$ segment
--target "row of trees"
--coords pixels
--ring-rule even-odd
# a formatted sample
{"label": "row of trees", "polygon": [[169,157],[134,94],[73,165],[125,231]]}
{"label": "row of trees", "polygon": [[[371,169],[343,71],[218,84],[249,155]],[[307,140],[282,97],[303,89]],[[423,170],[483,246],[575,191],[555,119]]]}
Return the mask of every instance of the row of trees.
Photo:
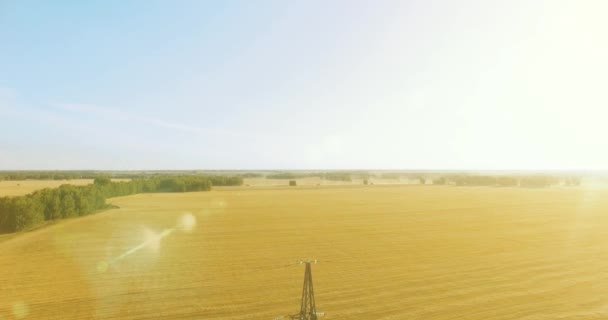
{"label": "row of trees", "polygon": [[299,174],[297,175],[293,173],[285,172],[281,172],[279,173],[267,174],[266,177],[268,179],[292,179],[308,177],[311,175],[307,175]]}
{"label": "row of trees", "polygon": [[352,171],[340,171],[321,171],[317,172],[311,171],[279,172],[267,174],[264,176],[268,179],[294,179],[312,177],[319,177],[323,179],[337,181],[352,181],[353,178],[358,179],[368,179],[370,176],[369,172],[356,170]]}
{"label": "row of trees", "polygon": [[433,184],[441,185],[444,184],[450,184],[460,186],[491,186],[508,187],[512,186],[529,187],[547,187],[560,184],[560,183],[564,182],[565,185],[580,185],[581,181],[579,177],[562,177],[547,175],[514,176],[495,176],[473,175],[451,175],[449,176],[441,176],[434,179]]}
{"label": "row of trees", "polygon": [[207,191],[214,185],[242,185],[242,178],[238,177],[204,176],[185,176],[181,177],[162,177],[146,179],[134,179],[130,181],[118,182],[112,182],[108,177],[97,177],[92,185],[83,186],[63,185],[55,189],[44,189],[25,196],[0,198],[0,232],[13,232],[31,228],[47,221],[87,215],[107,207],[106,199],[112,197],[123,196],[140,193],[159,192],[174,192]]}
{"label": "row of trees", "polygon": [[93,179],[99,175],[94,172],[90,171],[0,171],[0,180],[26,180],[30,179],[35,180],[57,180],[80,179]]}
{"label": "row of trees", "polygon": [[[182,177],[186,176],[203,177],[214,179],[214,185],[218,185],[224,183],[232,183],[232,180],[238,177],[246,177],[263,176],[260,174],[252,173],[240,174],[232,174],[229,176],[222,174],[198,172],[199,171],[148,171],[144,172],[130,171],[88,171],[0,171],[0,181],[5,180],[60,180],[83,179],[94,179],[100,177],[107,177],[129,179],[143,179],[169,177]],[[231,182],[221,182],[227,180]]]}
{"label": "row of trees", "polygon": [[[212,186],[231,186],[242,185],[243,183],[243,177],[241,176],[231,176],[213,175],[205,176],[205,178],[209,180]],[[195,178],[197,178],[196,175]]]}
{"label": "row of trees", "polygon": [[309,177],[313,176],[328,180],[341,181],[351,181],[355,177],[364,179],[364,184],[370,183],[370,177],[378,177],[382,179],[400,179],[405,178],[410,181],[415,180],[420,184],[425,184],[428,182],[437,185],[477,186],[522,187],[547,187],[555,185],[578,186],[581,182],[581,178],[576,176],[563,176],[546,174],[528,175],[488,175],[464,174],[453,174],[439,175],[435,173],[407,172],[384,172],[373,175],[363,171],[329,171],[325,172],[280,172],[267,175],[266,178],[283,179],[287,179],[291,180],[299,178]]}
{"label": "row of trees", "polygon": [[320,178],[331,181],[344,181],[348,182],[352,181],[351,174],[344,172],[328,172],[322,174]]}

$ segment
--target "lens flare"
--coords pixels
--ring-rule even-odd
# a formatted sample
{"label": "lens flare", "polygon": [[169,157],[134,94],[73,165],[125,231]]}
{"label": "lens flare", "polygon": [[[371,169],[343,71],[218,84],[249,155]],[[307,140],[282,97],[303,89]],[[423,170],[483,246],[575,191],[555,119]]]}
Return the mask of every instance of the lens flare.
{"label": "lens flare", "polygon": [[147,228],[144,229],[144,241],[138,245],[133,247],[116,257],[107,261],[102,261],[98,263],[96,268],[99,273],[105,273],[109,267],[131,255],[144,248],[148,248],[154,252],[159,252],[161,245],[161,240],[175,231],[176,229],[187,233],[192,232],[196,225],[196,217],[190,212],[186,212],[178,218],[176,226],[170,229],[166,229],[159,233]]}
{"label": "lens flare", "polygon": [[100,261],[97,266],[97,270],[99,273],[103,273],[107,271],[108,269],[108,262],[104,261]]}
{"label": "lens flare", "polygon": [[160,249],[160,242],[162,237],[161,234],[157,233],[150,229],[145,229],[144,232],[144,238],[145,240],[143,244],[143,247],[147,247],[153,251],[156,252]]}
{"label": "lens flare", "polygon": [[181,231],[189,233],[193,230],[196,225],[196,219],[194,215],[192,213],[188,212],[188,213],[183,214],[178,220],[177,226]]}
{"label": "lens flare", "polygon": [[135,253],[144,248],[149,248],[156,252],[160,249],[160,244],[162,239],[171,234],[176,228],[172,228],[170,229],[166,229],[159,233],[154,232],[153,230],[147,229],[144,230],[144,241],[138,245],[130,249],[118,256],[106,262],[102,261],[97,266],[97,272],[103,273],[107,271],[108,267],[113,265],[119,261],[124,259],[130,255]]}
{"label": "lens flare", "polygon": [[17,302],[13,305],[13,314],[16,319],[24,319],[29,313],[29,308],[24,302],[21,301]]}

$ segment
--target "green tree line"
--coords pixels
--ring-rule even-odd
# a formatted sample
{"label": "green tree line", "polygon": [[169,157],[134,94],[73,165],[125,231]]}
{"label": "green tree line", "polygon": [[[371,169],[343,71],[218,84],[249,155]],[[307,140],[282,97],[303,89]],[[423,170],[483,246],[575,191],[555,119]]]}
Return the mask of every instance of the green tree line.
{"label": "green tree line", "polygon": [[196,171],[133,171],[78,171],[0,171],[0,181],[33,180],[61,180],[84,179],[94,179],[100,177],[108,177],[126,179],[143,179],[169,177],[181,177],[188,176],[212,178],[218,181],[234,179],[236,176],[247,177],[247,175],[260,176],[261,174],[244,174],[239,175],[235,174],[229,176],[220,174],[207,173],[203,173]]}
{"label": "green tree line", "polygon": [[368,172],[364,171],[341,171],[337,170],[335,171],[303,172],[279,172],[267,174],[264,178],[271,179],[293,179],[313,177],[319,177],[322,179],[334,181],[352,181],[353,178],[367,179],[371,176]]}
{"label": "green tree line", "polygon": [[106,198],[123,196],[140,193],[163,192],[175,192],[208,191],[214,186],[242,185],[242,177],[214,176],[182,176],[180,177],[164,177],[145,179],[134,179],[130,181],[118,182],[112,182],[108,177],[96,177],[93,184],[84,186],[63,185],[55,189],[43,189],[24,196],[0,198],[0,232],[14,232],[34,227],[46,221],[54,220],[87,215],[99,210],[107,208]]}
{"label": "green tree line", "polygon": [[30,179],[35,180],[58,180],[81,179],[94,179],[100,175],[90,171],[0,171],[0,180],[26,180]]}
{"label": "green tree line", "polygon": [[486,186],[509,187],[519,186],[520,187],[548,187],[557,185],[563,182],[566,185],[580,185],[581,177],[563,177],[547,175],[531,175],[509,176],[497,176],[475,175],[451,175],[447,176],[441,176],[434,179],[432,184],[450,184],[460,186]]}
{"label": "green tree line", "polygon": [[348,182],[352,181],[352,179],[350,173],[342,172],[329,172],[327,173],[323,173],[321,176],[322,179],[333,181],[344,181]]}

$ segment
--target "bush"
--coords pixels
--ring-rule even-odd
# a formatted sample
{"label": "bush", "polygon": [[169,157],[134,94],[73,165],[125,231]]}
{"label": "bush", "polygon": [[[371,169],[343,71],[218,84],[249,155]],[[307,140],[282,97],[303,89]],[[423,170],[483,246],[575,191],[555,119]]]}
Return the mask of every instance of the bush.
{"label": "bush", "polygon": [[441,177],[434,179],[433,182],[434,185],[445,185],[446,183],[446,178],[444,177]]}
{"label": "bush", "polygon": [[106,177],[98,177],[94,179],[94,184],[99,185],[107,185],[111,183],[112,182],[110,178]]}
{"label": "bush", "polygon": [[289,182],[289,186],[296,186],[297,184],[296,185],[296,180],[290,180]]}

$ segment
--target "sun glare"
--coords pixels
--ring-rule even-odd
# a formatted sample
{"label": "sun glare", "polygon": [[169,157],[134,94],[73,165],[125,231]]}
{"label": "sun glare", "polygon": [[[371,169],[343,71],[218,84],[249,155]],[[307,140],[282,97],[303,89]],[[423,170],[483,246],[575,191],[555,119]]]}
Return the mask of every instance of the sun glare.
{"label": "sun glare", "polygon": [[188,212],[186,213],[185,213],[178,219],[178,223],[177,224],[179,229],[184,232],[188,233],[192,232],[194,228],[196,225],[196,219],[192,213]]}
{"label": "sun glare", "polygon": [[145,241],[144,242],[145,246],[152,250],[152,251],[156,252],[160,249],[161,235],[162,234],[157,233],[150,229],[145,229],[144,233],[144,237]]}

